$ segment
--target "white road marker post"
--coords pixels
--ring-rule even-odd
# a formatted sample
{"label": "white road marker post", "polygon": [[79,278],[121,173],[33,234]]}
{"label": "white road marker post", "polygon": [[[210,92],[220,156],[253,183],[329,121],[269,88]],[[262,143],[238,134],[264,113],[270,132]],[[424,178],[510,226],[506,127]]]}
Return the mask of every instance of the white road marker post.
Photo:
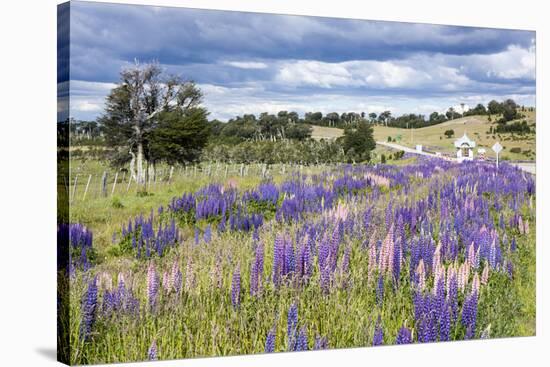
{"label": "white road marker post", "polygon": [[492,146],[492,150],[496,153],[496,167],[498,171],[499,165],[499,154],[502,150],[503,149],[502,145],[498,142],[497,142]]}

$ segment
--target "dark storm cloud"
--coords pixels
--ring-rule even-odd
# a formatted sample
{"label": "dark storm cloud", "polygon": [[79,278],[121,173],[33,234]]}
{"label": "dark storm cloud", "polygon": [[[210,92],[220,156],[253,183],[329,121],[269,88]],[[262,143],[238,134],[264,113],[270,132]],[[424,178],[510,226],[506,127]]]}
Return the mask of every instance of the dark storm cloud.
{"label": "dark storm cloud", "polygon": [[[108,83],[116,82],[121,69],[137,60],[144,62],[156,60],[169,71],[202,84],[230,88],[232,93],[246,95],[251,88],[265,92],[265,100],[257,105],[262,106],[279,96],[289,99],[338,93],[344,97],[354,94],[387,96],[407,94],[412,98],[427,98],[437,95],[483,95],[534,94],[534,32],[496,29],[280,15],[82,2],[71,2],[71,80]],[[98,97],[93,103],[80,94],[82,105],[88,114],[97,109]]]}

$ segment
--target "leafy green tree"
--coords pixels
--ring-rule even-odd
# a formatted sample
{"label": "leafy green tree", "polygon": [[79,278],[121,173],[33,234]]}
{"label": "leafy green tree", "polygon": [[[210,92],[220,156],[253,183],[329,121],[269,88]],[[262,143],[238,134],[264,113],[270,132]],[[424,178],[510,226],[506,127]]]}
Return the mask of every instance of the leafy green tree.
{"label": "leafy green tree", "polygon": [[307,139],[311,137],[312,129],[310,125],[302,124],[290,124],[286,129],[285,135],[287,139],[303,140]]}
{"label": "leafy green tree", "polygon": [[150,157],[152,161],[164,161],[171,164],[178,163],[183,163],[196,161],[200,156],[201,152],[208,140],[212,126],[208,123],[207,116],[207,112],[202,108],[194,108],[187,111],[178,110],[162,112],[159,116],[159,122],[157,127],[151,133],[149,140]]}
{"label": "leafy green tree", "polygon": [[492,100],[488,103],[488,107],[487,107],[489,114],[498,114],[502,113],[502,105],[498,102],[496,100]]}
{"label": "leafy green tree", "polygon": [[444,134],[447,138],[451,138],[455,133],[453,129],[449,129],[444,132]]}
{"label": "leafy green tree", "polygon": [[136,65],[122,70],[119,83],[110,93],[107,97],[105,113],[97,120],[104,128],[106,143],[117,151],[112,160],[118,163],[128,161],[130,156],[134,157],[137,171],[136,180],[141,190],[145,190],[145,173],[144,166],[145,160],[152,158],[150,155],[152,151],[149,146],[152,134],[159,125],[160,121],[159,116],[164,112],[179,111],[185,115],[190,111],[199,107],[202,100],[202,93],[196,86],[194,82],[184,81],[179,77],[166,75],[157,63],[146,64],[142,65],[136,63]]}
{"label": "leafy green tree", "polygon": [[373,135],[373,128],[366,123],[363,122],[358,124],[356,129],[350,129],[352,128],[345,129],[343,140],[343,148],[345,153],[348,158],[348,161],[362,162],[363,161],[370,161],[371,157],[371,151],[375,149],[376,144]]}
{"label": "leafy green tree", "polygon": [[507,122],[515,119],[518,118],[518,114],[517,109],[518,107],[514,100],[510,99],[506,99],[501,105],[502,112],[503,118],[503,122]]}

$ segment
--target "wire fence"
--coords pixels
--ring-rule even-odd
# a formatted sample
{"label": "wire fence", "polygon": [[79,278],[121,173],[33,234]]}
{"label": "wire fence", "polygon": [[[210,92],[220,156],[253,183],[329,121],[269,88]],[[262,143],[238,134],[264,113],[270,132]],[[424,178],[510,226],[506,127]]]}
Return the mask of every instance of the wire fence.
{"label": "wire fence", "polygon": [[[265,164],[240,164],[209,163],[200,165],[186,166],[170,166],[147,172],[145,179],[144,187],[147,192],[154,193],[172,185],[188,180],[189,181],[209,179],[212,183],[218,183],[233,177],[253,177],[261,179],[272,179],[275,174],[290,175],[297,173],[309,173],[333,168],[337,165],[321,164],[316,165],[284,164],[269,165]],[[60,175],[58,182],[62,182],[71,203],[80,202],[96,199],[135,194],[142,188],[137,184],[136,179],[127,169],[113,170],[115,169],[91,170],[87,173],[85,169],[76,169],[69,175]]]}

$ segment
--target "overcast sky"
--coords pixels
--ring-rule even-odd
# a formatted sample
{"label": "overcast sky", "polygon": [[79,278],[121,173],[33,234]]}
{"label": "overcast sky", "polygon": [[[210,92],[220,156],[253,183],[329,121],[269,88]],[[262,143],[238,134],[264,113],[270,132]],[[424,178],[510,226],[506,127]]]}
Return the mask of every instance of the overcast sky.
{"label": "overcast sky", "polygon": [[158,61],[167,71],[195,81],[205,94],[205,104],[212,118],[225,120],[245,113],[276,112],[280,110],[296,111],[301,114],[310,111],[332,112],[380,112],[389,108],[394,114],[442,112],[461,103],[471,106],[494,99],[514,98],[519,104],[535,105],[535,32],[526,31],[295,16],[82,2],[72,2],[70,24],[70,115],[78,119],[94,119],[102,113],[105,97],[118,81],[120,70],[137,59],[142,62]]}

